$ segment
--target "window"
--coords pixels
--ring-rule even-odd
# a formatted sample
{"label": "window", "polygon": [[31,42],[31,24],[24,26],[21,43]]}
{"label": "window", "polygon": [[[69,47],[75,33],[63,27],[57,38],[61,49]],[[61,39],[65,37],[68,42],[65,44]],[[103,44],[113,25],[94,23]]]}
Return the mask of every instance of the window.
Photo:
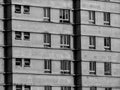
{"label": "window", "polygon": [[90,90],[97,90],[97,88],[95,87],[90,87]]}
{"label": "window", "polygon": [[95,24],[95,11],[89,11],[89,23],[91,24]]}
{"label": "window", "polygon": [[30,40],[30,33],[28,32],[24,32],[24,40]]}
{"label": "window", "polygon": [[66,60],[62,60],[61,63],[61,73],[66,74],[70,74],[71,66],[71,62]]}
{"label": "window", "polygon": [[22,40],[22,39],[26,40],[30,40],[30,33],[28,32],[23,32],[23,33],[19,31],[16,31],[15,34],[15,39],[18,40]]}
{"label": "window", "polygon": [[16,90],[22,90],[22,85],[16,85]]}
{"label": "window", "polygon": [[96,45],[96,41],[95,36],[90,36],[89,39],[89,48],[91,49],[95,49]]}
{"label": "window", "polygon": [[24,59],[24,67],[30,67],[30,59]]}
{"label": "window", "polygon": [[51,35],[47,33],[45,34],[44,35],[44,47],[51,47]]}
{"label": "window", "polygon": [[71,90],[71,87],[67,86],[63,86],[62,85],[61,90]]}
{"label": "window", "polygon": [[50,21],[50,8],[44,8],[44,21]]}
{"label": "window", "polygon": [[104,12],[104,25],[110,25],[110,13],[106,12]]}
{"label": "window", "polygon": [[104,89],[106,90],[112,90],[112,88],[111,87],[107,87],[107,88]]}
{"label": "window", "polygon": [[21,5],[15,5],[15,13],[21,13]]}
{"label": "window", "polygon": [[52,87],[50,86],[45,86],[45,90],[52,90]]}
{"label": "window", "polygon": [[28,6],[24,6],[24,14],[29,14],[30,12],[30,7]]}
{"label": "window", "polygon": [[107,1],[111,1],[109,0],[104,0]]}
{"label": "window", "polygon": [[17,40],[21,40],[22,38],[22,33],[18,31],[16,31],[15,34],[15,39]]}
{"label": "window", "polygon": [[104,49],[107,50],[111,50],[111,38],[109,37],[105,37],[104,40]]}
{"label": "window", "polygon": [[25,85],[24,88],[24,90],[31,90],[31,87],[29,85]]}
{"label": "window", "polygon": [[89,66],[90,72],[88,73],[92,74],[96,74],[96,62],[95,61],[91,61],[90,63],[89,61]]}
{"label": "window", "polygon": [[44,60],[44,65],[45,73],[51,73],[51,60]]}
{"label": "window", "polygon": [[111,63],[109,62],[105,62],[104,65],[104,74],[107,75],[111,75]]}
{"label": "window", "polygon": [[60,22],[69,23],[70,21],[70,10],[62,9],[60,11]]}
{"label": "window", "polygon": [[70,48],[70,35],[61,35],[60,41],[61,45],[61,48]]}
{"label": "window", "polygon": [[16,66],[22,66],[22,59],[20,58],[16,58]]}

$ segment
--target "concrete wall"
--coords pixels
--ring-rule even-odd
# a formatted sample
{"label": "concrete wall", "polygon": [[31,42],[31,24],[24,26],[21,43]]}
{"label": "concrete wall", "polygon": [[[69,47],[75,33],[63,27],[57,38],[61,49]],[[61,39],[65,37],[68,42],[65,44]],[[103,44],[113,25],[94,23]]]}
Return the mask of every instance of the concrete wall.
{"label": "concrete wall", "polygon": [[[44,90],[44,87],[40,86],[36,86],[32,85],[34,86],[30,85],[32,86],[31,89],[34,90]],[[52,87],[52,90],[61,90],[61,88],[59,87]],[[15,86],[13,86],[13,90],[15,90]],[[74,88],[73,88],[70,90],[74,90]],[[24,85],[23,88],[24,90]]]}
{"label": "concrete wall", "polygon": [[51,23],[47,23],[43,22],[45,23],[32,21],[31,22],[29,21],[19,21],[13,20],[12,25],[13,23],[13,30],[23,31],[36,32],[40,32],[38,33],[42,32],[46,32],[60,34],[72,34],[73,33],[72,28],[73,27],[69,24],[59,24]]}
{"label": "concrete wall", "polygon": [[[31,62],[30,67],[24,67],[24,65],[23,66],[16,66],[15,63],[15,59],[13,59],[13,71],[17,73],[25,73],[30,74],[28,73],[35,74],[40,74],[44,75],[45,74],[44,71],[45,73],[44,66],[44,59],[31,59]],[[53,71],[51,71],[53,75],[57,74],[55,75],[61,75],[61,71],[60,67],[61,69],[60,61],[58,60],[52,60],[51,64],[52,62],[52,66],[51,70]],[[71,74],[75,74],[73,72],[73,69],[71,70]],[[71,64],[71,68],[73,68],[73,62]],[[24,64],[24,60],[23,62],[22,60],[23,64]]]}
{"label": "concrete wall", "polygon": [[[12,31],[13,49],[13,75],[13,81],[14,85],[18,84],[23,85],[31,85],[32,90],[44,90],[44,87],[45,85],[49,85],[53,86],[53,90],[60,90],[60,87],[63,86],[71,86],[73,90],[74,82],[73,76],[72,75],[74,74],[73,65],[73,50],[72,52],[73,46],[73,27],[71,23],[73,23],[72,0],[59,0],[61,1],[55,0],[12,0],[12,26],[13,33]],[[66,34],[70,35],[71,39],[71,48],[66,50],[67,49],[61,49],[60,46],[60,35],[62,34]],[[70,23],[67,24],[59,22],[59,9],[69,9],[71,14],[70,15]],[[69,75],[65,75],[61,74],[60,65],[61,67],[60,62],[62,60],[71,60],[71,74]],[[15,64],[15,58],[29,58],[31,59],[31,63],[30,67],[17,67]],[[22,39],[23,40],[15,40],[15,31],[28,32],[30,32],[30,40],[27,41]],[[44,31],[45,32],[51,33],[51,48],[47,49],[48,48],[44,48],[43,35]],[[44,59],[51,59],[52,61],[52,72],[53,73],[49,74],[44,73]],[[44,10],[43,12],[43,7],[50,7],[51,9],[51,22],[46,22],[43,20]],[[29,5],[30,7],[30,14],[23,14],[23,6],[25,5]],[[22,12],[18,14],[19,13],[15,13],[15,6],[16,4],[20,4],[22,7]],[[15,90],[15,86],[12,88]]]}
{"label": "concrete wall", "polygon": [[[99,1],[85,0],[81,0],[81,9],[90,10],[100,11],[109,12],[119,13],[120,12],[119,9],[120,8],[119,3],[111,3],[109,2],[105,3],[107,2],[102,2],[99,0]],[[113,1],[117,1],[119,0],[115,0]]]}
{"label": "concrete wall", "polygon": [[39,85],[43,86],[45,85],[58,86],[69,86],[70,84],[70,87],[73,83],[73,78],[70,77],[72,76],[54,76],[50,75],[52,76],[44,75],[15,75],[17,74],[13,75],[14,77],[13,82],[17,84],[21,84],[25,85],[26,84],[33,85],[37,85],[41,86]]}
{"label": "concrete wall", "polygon": [[72,0],[59,0],[61,1],[57,0],[50,0],[52,1],[48,0],[44,0],[46,1],[40,0],[35,0],[37,1],[31,0],[32,1],[26,0],[12,0],[13,5],[14,4],[18,4],[29,5],[42,6],[40,7],[45,6],[49,7],[62,8],[66,8],[64,9],[68,8],[72,8],[73,7],[72,2]]}
{"label": "concrete wall", "polygon": [[[81,43],[82,53],[82,80],[83,90],[90,90],[90,87],[95,86],[97,87],[97,90],[102,90],[106,87],[112,87],[112,90],[116,90],[120,89],[119,87],[120,81],[119,77],[120,77],[120,56],[120,29],[119,31],[120,23],[120,14],[119,16],[120,10],[120,4],[118,3],[113,3],[115,2],[119,2],[119,0],[109,0],[113,2],[103,2],[103,0],[96,1],[90,0],[81,0],[81,32],[82,36],[81,39],[82,45]],[[111,51],[105,51],[104,48],[104,37],[111,37]],[[96,49],[94,50],[90,50],[89,47],[89,36],[96,36]],[[91,61],[96,61],[96,75],[90,75],[89,72],[89,62]],[[107,75],[109,76],[104,75],[104,62],[111,62],[111,69],[112,75]],[[110,18],[110,22],[111,24],[107,26],[104,25],[104,20],[103,13],[105,12],[110,12],[111,16]],[[95,16],[95,24],[90,24],[89,21],[89,11],[95,11],[96,18]]]}
{"label": "concrete wall", "polygon": [[[15,19],[26,20],[41,21],[45,21],[43,19],[44,14],[44,10],[42,9],[46,6],[40,6],[42,7],[38,6],[30,6],[30,14],[24,14],[23,11],[23,6],[25,6],[21,4],[21,13],[20,14],[16,13],[15,12],[15,5],[12,5],[12,9],[13,9],[12,11],[13,17],[11,18]],[[59,8],[55,7],[50,7],[51,15],[51,19],[50,17],[51,21],[51,22],[58,23],[59,23],[59,9],[69,9],[71,14],[70,16],[71,16],[70,20],[71,24],[73,22],[72,15],[73,17],[72,9],[67,7],[68,8],[61,8],[63,7]],[[46,7],[48,7],[47,5]]]}
{"label": "concrete wall", "polygon": [[[110,20],[111,25],[113,28],[118,27],[120,27],[119,24],[120,26],[120,17],[119,13],[120,12],[116,13],[111,12],[111,22]],[[96,18],[95,19],[96,25],[102,25],[103,27],[104,24],[104,22],[103,19],[104,21],[103,14],[105,11],[102,11],[100,12],[96,10],[91,9],[93,10],[91,11],[97,11],[95,12]],[[84,24],[89,24],[89,10],[83,10],[81,11],[81,15],[82,19],[81,17],[81,23]],[[107,11],[106,10],[106,12],[107,12]]]}
{"label": "concrete wall", "polygon": [[[16,46],[20,46],[33,47],[44,48],[44,34],[41,34],[37,33],[39,34],[35,33],[30,33],[30,40],[22,40],[24,39],[20,40],[15,40],[15,36],[13,32],[14,37],[13,35],[13,43],[15,44],[12,44]],[[53,35],[52,33],[51,37],[51,41],[52,39],[51,44],[51,48],[61,49],[60,45],[61,47],[60,42],[60,35]],[[73,49],[73,38],[71,35],[71,44],[70,42],[71,46],[71,49]]]}
{"label": "concrete wall", "polygon": [[2,3],[3,5],[3,0],[0,0],[0,90],[4,90],[4,47],[3,49],[4,43],[4,35],[3,30],[4,32],[4,25],[3,27],[4,23],[3,20],[4,22],[3,18],[4,17],[3,14],[4,16],[3,12],[4,14],[3,7]]}

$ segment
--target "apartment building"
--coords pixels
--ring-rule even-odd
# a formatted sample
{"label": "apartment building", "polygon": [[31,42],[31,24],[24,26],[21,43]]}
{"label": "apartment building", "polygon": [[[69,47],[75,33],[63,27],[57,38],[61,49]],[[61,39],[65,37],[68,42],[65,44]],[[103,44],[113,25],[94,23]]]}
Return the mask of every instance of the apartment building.
{"label": "apartment building", "polygon": [[5,56],[4,60],[0,61],[4,63],[5,67],[2,71],[6,73],[0,74],[5,77],[3,81],[2,79],[1,85],[2,85],[0,90],[73,90],[74,88],[74,79],[73,74],[74,76],[73,67],[74,58],[73,55],[73,17],[72,8],[73,10],[72,0],[60,0],[62,1],[56,0],[4,0],[4,2],[1,1],[1,12],[5,11],[4,12],[4,17],[1,16],[1,20],[3,17],[4,19],[4,23],[2,20],[0,21],[4,24],[2,29],[2,26],[1,29],[1,34],[4,35],[5,41],[5,42],[1,41],[4,47],[0,47],[5,50],[4,51],[5,53],[1,55],[1,58]]}
{"label": "apartment building", "polygon": [[120,65],[119,58],[120,48],[119,50],[120,38],[119,26],[120,24],[120,10],[119,12],[120,4],[120,0],[0,0],[0,52],[0,79],[0,90],[119,90],[120,88]]}
{"label": "apartment building", "polygon": [[118,0],[81,0],[81,14],[80,12],[81,18],[81,71],[82,75],[81,80],[82,85],[81,85],[83,90],[119,90],[120,88],[120,64],[119,60],[120,48],[119,49],[120,43],[120,19],[120,1]]}

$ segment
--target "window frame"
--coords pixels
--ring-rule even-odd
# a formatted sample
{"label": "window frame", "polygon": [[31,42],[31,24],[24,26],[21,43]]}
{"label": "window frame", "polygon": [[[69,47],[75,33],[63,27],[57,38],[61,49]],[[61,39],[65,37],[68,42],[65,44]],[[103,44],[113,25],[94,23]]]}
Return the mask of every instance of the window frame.
{"label": "window frame", "polygon": [[60,23],[70,23],[70,10],[68,9],[60,9],[60,15],[59,13]]}
{"label": "window frame", "polygon": [[21,5],[15,5],[15,13],[21,13]]}
{"label": "window frame", "polygon": [[46,21],[50,22],[51,16],[51,12],[49,11],[51,11],[50,7],[45,7],[43,8],[44,12],[44,15],[43,20]]}
{"label": "window frame", "polygon": [[107,50],[111,50],[111,38],[109,37],[104,37],[104,49]]}
{"label": "window frame", "polygon": [[110,87],[105,87],[105,90],[112,90],[112,88]]}
{"label": "window frame", "polygon": [[94,74],[95,76],[96,72],[96,61],[90,61],[89,64],[89,74]]}
{"label": "window frame", "polygon": [[31,60],[28,58],[24,58],[24,67],[30,67],[31,65]]}
{"label": "window frame", "polygon": [[104,17],[104,25],[110,25],[110,13],[109,12],[105,12],[103,13]]}
{"label": "window frame", "polygon": [[60,35],[60,44],[61,48],[70,48],[71,39],[70,35]]}
{"label": "window frame", "polygon": [[109,2],[111,0],[106,0],[104,1]]}
{"label": "window frame", "polygon": [[30,6],[25,5],[24,7],[23,5],[24,11],[23,13],[26,14],[30,14]]}
{"label": "window frame", "polygon": [[91,24],[95,24],[95,20],[96,22],[95,18],[96,14],[95,16],[95,11],[89,11],[89,23]]}
{"label": "window frame", "polygon": [[24,90],[31,90],[31,86],[29,85],[25,85],[24,88]]}
{"label": "window frame", "polygon": [[51,47],[51,34],[47,33],[44,33],[44,47]]}
{"label": "window frame", "polygon": [[46,86],[45,85],[44,90],[52,90],[52,86]]}
{"label": "window frame", "polygon": [[16,90],[22,90],[22,85],[16,85]]}
{"label": "window frame", "polygon": [[104,62],[104,75],[111,75],[112,73],[112,67],[111,62]]}
{"label": "window frame", "polygon": [[89,36],[89,49],[96,49],[96,37],[94,36]]}
{"label": "window frame", "polygon": [[22,67],[22,58],[16,58],[15,61],[15,66],[19,66]]}
{"label": "window frame", "polygon": [[30,32],[25,32],[23,33],[24,35],[24,40],[30,40]]}
{"label": "window frame", "polygon": [[61,90],[71,90],[71,87],[69,86],[63,86],[62,85]]}
{"label": "window frame", "polygon": [[89,90],[97,90],[97,87],[93,86],[89,88],[91,89]]}
{"label": "window frame", "polygon": [[60,64],[61,62],[61,73],[64,74],[71,74],[71,61],[67,60],[61,60]]}
{"label": "window frame", "polygon": [[47,73],[51,73],[52,71],[52,61],[48,59],[45,59],[44,62],[44,72]]}
{"label": "window frame", "polygon": [[15,31],[15,40],[22,40],[22,32],[18,31]]}

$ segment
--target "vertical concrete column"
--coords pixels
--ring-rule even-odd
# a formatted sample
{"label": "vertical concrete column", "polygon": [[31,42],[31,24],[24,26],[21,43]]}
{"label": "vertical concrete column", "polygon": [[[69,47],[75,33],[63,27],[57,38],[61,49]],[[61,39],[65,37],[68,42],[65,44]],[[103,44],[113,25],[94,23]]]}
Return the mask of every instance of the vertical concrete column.
{"label": "vertical concrete column", "polygon": [[5,72],[4,76],[5,82],[4,80],[5,84],[5,90],[13,90],[12,87],[12,78],[13,80],[12,75],[12,9],[11,2],[13,1],[9,0],[4,0],[4,72]]}
{"label": "vertical concrete column", "polygon": [[73,0],[74,14],[73,18],[74,20],[73,19],[74,23],[74,30],[73,28],[74,32],[73,30],[74,34],[74,49],[75,47],[74,56],[75,61],[74,66],[75,66],[74,69],[75,73],[74,71],[75,75],[75,79],[74,80],[75,86],[75,90],[82,90],[82,76],[81,78],[82,74],[81,59],[81,24],[80,26],[81,21],[80,6],[80,0]]}

